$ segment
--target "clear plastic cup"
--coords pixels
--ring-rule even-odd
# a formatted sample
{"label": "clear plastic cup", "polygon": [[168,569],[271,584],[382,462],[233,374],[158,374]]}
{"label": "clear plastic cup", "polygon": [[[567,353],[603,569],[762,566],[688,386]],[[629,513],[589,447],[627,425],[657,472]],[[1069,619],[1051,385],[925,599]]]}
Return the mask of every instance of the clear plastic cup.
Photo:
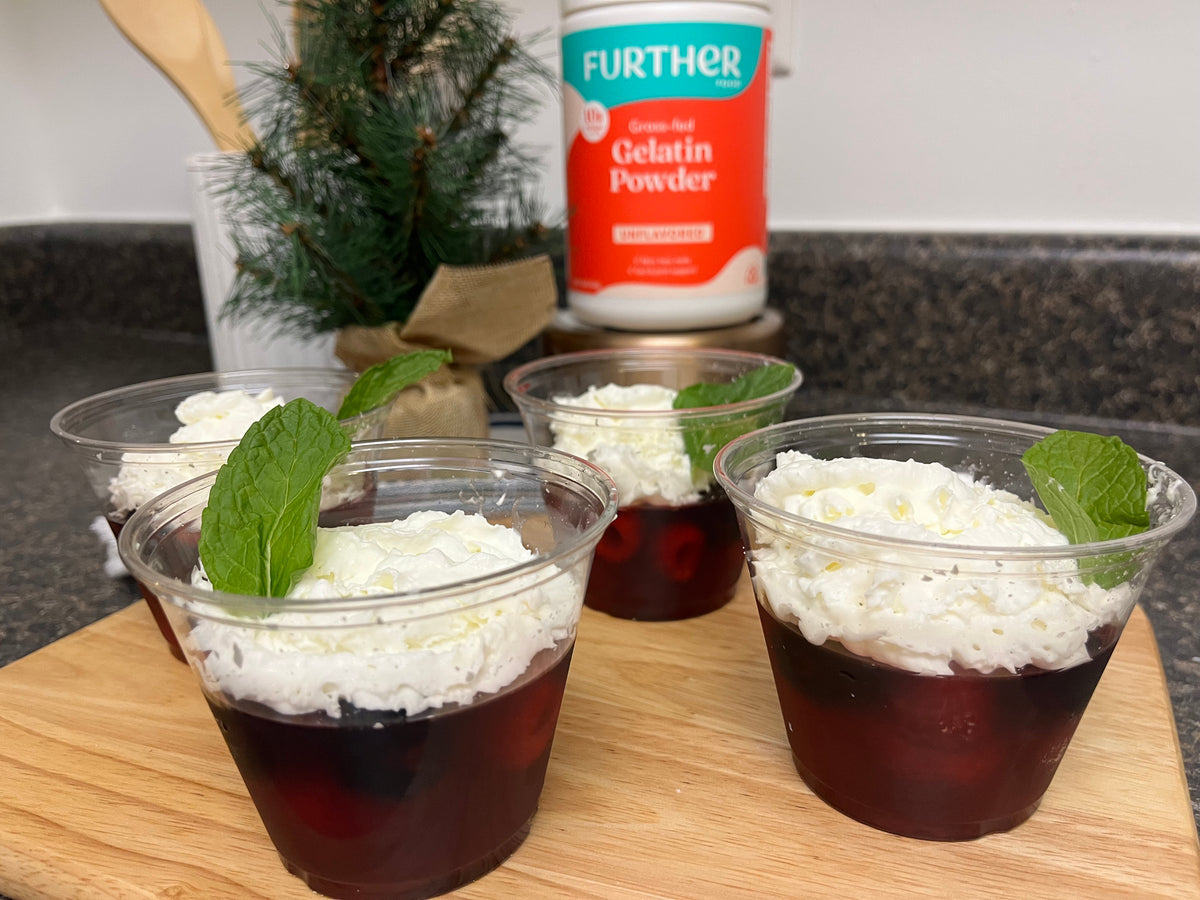
{"label": "clear plastic cup", "polygon": [[[588,606],[618,617],[639,620],[674,620],[698,616],[720,608],[731,599],[745,565],[735,512],[711,473],[711,456],[729,437],[779,421],[803,378],[798,370],[788,386],[765,397],[724,405],[674,411],[603,411],[570,405],[568,401],[595,386],[653,384],[678,390],[698,382],[727,383],[761,366],[785,361],[755,352],[696,348],[631,348],[577,352],[543,358],[516,368],[507,375],[503,385],[518,407],[532,443],[576,452],[605,469],[616,481],[621,502],[618,517],[599,544],[585,602]],[[691,469],[685,439],[689,432],[702,437],[709,455],[706,462]]]}
{"label": "clear plastic cup", "polygon": [[[235,440],[198,443],[168,443],[169,436],[181,426],[174,410],[185,399],[200,392],[242,390],[255,395],[269,388],[286,402],[301,396],[334,413],[358,375],[350,370],[330,368],[280,368],[192,374],[150,381],[113,389],[73,402],[54,414],[49,428],[75,454],[115,536],[137,507],[166,489],[218,468],[239,441]],[[353,439],[364,440],[382,436],[389,408],[385,405],[342,423]],[[174,656],[184,659],[157,599],[139,581],[139,588]],[[122,471],[136,478],[122,480]]]}
{"label": "clear plastic cup", "polygon": [[[793,449],[820,459],[859,457],[936,462],[1030,501],[1035,495],[1020,456],[1050,430],[1030,425],[961,416],[867,414],[834,416],[783,423],[742,437],[721,450],[714,467],[739,513],[765,640],[795,766],[810,788],[833,807],[868,825],[901,835],[934,840],[962,840],[1012,828],[1030,816],[1042,799],[1159,553],[1195,513],[1196,495],[1182,478],[1158,462],[1141,457],[1150,488],[1150,529],[1130,538],[1085,544],[1024,548],[922,542],[856,531],[786,512],[755,497],[755,486],[776,467],[776,454]],[[937,640],[954,652],[933,662],[912,662]],[[960,659],[1008,653],[1007,665],[964,666]],[[1072,597],[1070,616],[1048,612],[1062,595]],[[1021,663],[1030,647],[1043,655],[1040,664]],[[927,666],[945,663],[950,674],[930,674]],[[902,665],[896,651],[912,655]]]}
{"label": "clear plastic cup", "polygon": [[485,875],[515,851],[528,833],[543,785],[594,547],[616,511],[615,487],[599,469],[573,457],[520,443],[444,439],[375,441],[355,446],[325,484],[360,485],[370,504],[354,503],[353,521],[387,522],[423,510],[476,513],[518,531],[534,558],[494,574],[418,591],[340,599],[290,600],[231,595],[192,586],[201,517],[214,474],[189,482],[144,505],[131,517],[118,541],[125,564],[160,598],[283,865],[320,893],[335,897],[428,898]]}

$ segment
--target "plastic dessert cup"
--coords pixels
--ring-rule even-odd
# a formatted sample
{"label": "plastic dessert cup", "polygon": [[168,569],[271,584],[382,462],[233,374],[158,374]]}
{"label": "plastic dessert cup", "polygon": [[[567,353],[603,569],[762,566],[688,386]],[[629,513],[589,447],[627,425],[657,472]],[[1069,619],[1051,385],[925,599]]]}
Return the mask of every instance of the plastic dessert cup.
{"label": "plastic dessert cup", "polygon": [[[352,371],[332,368],[281,368],[192,374],[144,382],[99,393],[69,404],[51,418],[50,430],[70,448],[81,465],[114,535],[118,535],[136,506],[122,508],[111,488],[126,463],[141,469],[147,483],[161,490],[218,468],[236,444],[236,440],[199,443],[168,443],[168,437],[181,426],[174,409],[186,398],[199,392],[241,390],[254,394],[270,389],[285,400],[303,397],[334,412],[358,375]],[[347,421],[344,425],[355,441],[381,437],[389,408],[381,407]],[[180,660],[184,658],[156,597],[139,581],[139,589],[172,653]]]}
{"label": "plastic dessert cup", "polygon": [[[834,808],[873,827],[902,835],[933,840],[962,840],[1009,829],[1030,817],[1042,799],[1160,551],[1194,514],[1197,499],[1185,481],[1161,464],[1142,457],[1150,488],[1150,530],[1122,540],[1039,548],[973,547],[944,543],[932,544],[862,533],[794,515],[756,499],[755,487],[776,465],[776,453],[794,449],[822,459],[871,457],[939,463],[1029,500],[1035,495],[1019,457],[1049,431],[1035,426],[968,417],[870,414],[835,416],[783,423],[734,440],[717,456],[716,473],[739,512],[765,641],[796,769],[811,789]],[[1084,660],[1058,669],[1026,665],[983,672],[952,663],[950,675],[921,674],[853,651],[839,640],[839,624],[826,619],[815,631],[829,634],[818,644],[805,637],[800,618],[824,608],[811,579],[770,577],[782,557],[792,559],[803,572],[841,571],[870,575],[856,581],[865,588],[845,594],[847,603],[902,612],[910,606],[902,597],[1021,597],[1026,589],[1056,593],[1103,583],[1117,610],[1086,632]],[[796,603],[802,614],[780,614],[779,606]],[[883,627],[878,639],[900,638]]]}
{"label": "plastic dessert cup", "polygon": [[[318,892],[335,897],[425,898],[456,888],[491,871],[517,849],[530,829],[544,781],[594,547],[616,511],[615,487],[600,470],[571,456],[517,443],[444,439],[377,441],[356,445],[325,483],[373,483],[371,521],[387,522],[421,510],[476,513],[517,530],[534,558],[494,574],[416,592],[339,599],[283,600],[224,594],[192,586],[200,518],[214,474],[194,480],[146,504],[132,516],[119,538],[119,550],[132,571],[160,598],[264,824],[286,868]],[[494,666],[508,667],[508,683],[470,693]],[[446,659],[453,661],[452,686],[434,683],[433,671],[445,672]],[[465,689],[458,699],[420,701],[412,698]],[[529,609],[544,610],[532,626]]]}
{"label": "plastic dessert cup", "polygon": [[[638,444],[654,433],[656,452],[673,441],[682,453],[685,432],[704,433],[712,451],[731,436],[779,421],[802,379],[798,370],[788,387],[761,398],[726,405],[674,411],[602,410],[569,406],[561,400],[578,396],[593,386],[655,384],[678,390],[698,382],[728,383],[754,369],[784,360],[752,352],[691,348],[631,348],[570,353],[543,358],[511,370],[503,384],[519,410],[532,443],[556,447],[558,430],[600,431],[601,453],[615,447],[620,455],[637,457],[625,475],[613,468],[607,469],[617,482],[620,499],[619,515],[598,545],[585,605],[620,618],[643,620],[676,620],[702,615],[724,606],[732,597],[745,565],[736,515],[724,492],[708,472],[707,483],[694,497],[681,502],[645,494],[645,470],[637,471],[633,484],[627,475],[644,465]],[[603,456],[588,457],[606,469]]]}

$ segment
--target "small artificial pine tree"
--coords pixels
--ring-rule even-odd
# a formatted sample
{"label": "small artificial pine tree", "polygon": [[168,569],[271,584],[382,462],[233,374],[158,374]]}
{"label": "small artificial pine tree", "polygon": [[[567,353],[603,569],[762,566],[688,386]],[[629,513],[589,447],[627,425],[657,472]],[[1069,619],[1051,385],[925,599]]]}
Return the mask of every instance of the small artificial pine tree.
{"label": "small artificial pine tree", "polygon": [[296,52],[289,55],[285,36],[279,32],[280,61],[254,66],[255,78],[246,98],[260,137],[231,167],[228,194],[238,273],[226,308],[232,316],[269,315],[287,329],[304,335],[406,320],[439,264],[482,265],[520,257],[537,249],[547,233],[533,191],[538,161],[511,141],[510,131],[536,111],[540,95],[553,85],[552,73],[511,35],[508,13],[494,0],[296,0]]}

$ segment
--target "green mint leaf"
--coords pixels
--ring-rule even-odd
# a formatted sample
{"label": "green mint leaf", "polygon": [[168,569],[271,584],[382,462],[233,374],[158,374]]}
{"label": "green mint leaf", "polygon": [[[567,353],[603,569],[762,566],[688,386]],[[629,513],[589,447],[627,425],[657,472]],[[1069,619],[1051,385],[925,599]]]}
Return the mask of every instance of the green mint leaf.
{"label": "green mint leaf", "polygon": [[337,419],[344,420],[388,403],[396,393],[420,380],[438,369],[444,364],[453,361],[450,350],[435,350],[416,351],[399,355],[369,368],[361,374],[343,400],[337,414]]}
{"label": "green mint leaf", "polygon": [[[673,403],[674,409],[690,409],[725,405],[763,397],[786,388],[794,379],[795,367],[789,364],[770,364],[755,369],[728,383],[696,383],[680,390]],[[711,475],[715,456],[726,444],[745,433],[774,421],[777,411],[772,409],[716,416],[701,423],[686,423],[683,433],[685,448],[691,461],[694,481],[706,481]]]}
{"label": "green mint leaf", "polygon": [[[1105,437],[1089,433],[1061,430],[1044,438],[1025,452],[1022,461],[1042,502],[1057,528],[1074,544],[1125,537],[1145,531],[1149,526],[1146,476],[1135,451],[1116,437]],[[1131,575],[1128,554],[1114,554],[1088,563],[1087,577],[1103,587],[1110,588],[1125,581]]]}
{"label": "green mint leaf", "polygon": [[1116,437],[1105,437],[1089,433],[1061,430],[1047,436],[1025,452],[1022,461],[1055,525],[1074,543],[1125,537],[1142,532],[1150,526],[1146,507],[1147,489],[1146,476],[1135,451]]}
{"label": "green mint leaf", "polygon": [[249,428],[218,473],[202,516],[199,550],[201,561],[212,585],[219,590],[253,596],[281,597],[287,593],[296,574],[312,564],[322,481],[329,469],[350,449],[350,441],[332,414],[301,397],[271,410]]}
{"label": "green mint leaf", "polygon": [[755,369],[728,383],[696,383],[680,390],[673,404],[675,409],[707,407],[730,404],[765,396],[787,387],[793,379],[795,370],[791,364],[770,364]]}

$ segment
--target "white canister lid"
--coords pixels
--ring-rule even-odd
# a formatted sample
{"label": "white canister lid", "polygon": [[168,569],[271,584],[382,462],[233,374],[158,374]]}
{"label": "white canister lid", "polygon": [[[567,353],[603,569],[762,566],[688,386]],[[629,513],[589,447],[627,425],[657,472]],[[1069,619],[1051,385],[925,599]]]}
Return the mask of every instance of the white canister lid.
{"label": "white canister lid", "polygon": [[[560,7],[562,16],[588,9],[617,7],[622,5],[656,3],[660,4],[669,3],[673,6],[686,6],[690,5],[703,6],[722,3],[737,6],[748,6],[757,8],[769,13],[773,12],[774,3],[770,0],[560,0]],[[792,0],[774,0],[774,2],[792,2]]]}

